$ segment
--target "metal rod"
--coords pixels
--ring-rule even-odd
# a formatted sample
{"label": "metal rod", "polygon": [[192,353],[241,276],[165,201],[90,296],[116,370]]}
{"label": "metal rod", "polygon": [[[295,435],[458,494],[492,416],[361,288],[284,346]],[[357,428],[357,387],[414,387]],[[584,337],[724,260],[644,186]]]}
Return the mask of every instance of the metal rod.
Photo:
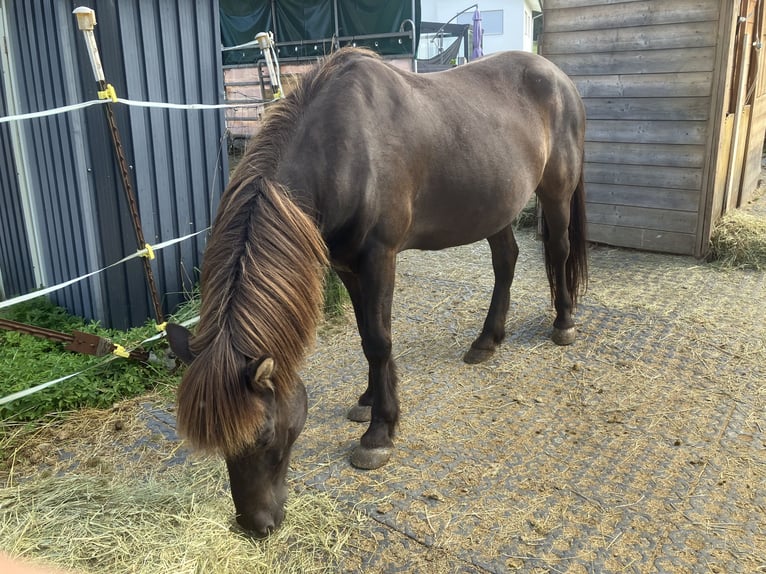
{"label": "metal rod", "polygon": [[[278,48],[294,46],[298,46],[339,42],[347,42],[368,40],[396,38],[414,38],[414,30],[407,31],[349,36],[330,38],[325,38],[314,40],[306,40],[279,42],[275,40],[275,46]],[[235,46],[225,47],[221,49],[223,52],[235,50],[243,50],[260,48],[259,43],[253,39],[253,41]]]}
{"label": "metal rod", "polygon": [[[118,164],[124,189],[139,250],[145,249],[147,245],[144,238],[136,200],[133,190],[129,171],[111,102],[107,102],[104,107],[114,151]],[[73,12],[77,18],[78,26],[84,36],[95,78],[99,88],[99,97],[111,97],[116,100],[113,88],[106,83],[103,69],[93,29],[96,25],[95,11],[87,7],[78,7]],[[150,262],[148,257],[142,258],[146,278],[154,308],[157,325],[164,323],[164,318]]]}
{"label": "metal rod", "polygon": [[[119,167],[124,192],[127,200],[138,247],[138,249],[143,249],[147,246],[143,233],[136,200],[131,181],[130,175],[114,113],[111,103],[106,103],[104,107],[114,151]],[[150,261],[148,257],[141,257],[154,309],[157,325],[164,323],[164,316],[158,294]],[[108,88],[105,81],[99,82],[101,92]]]}
{"label": "metal rod", "polygon": [[[73,352],[100,357],[110,354],[119,347],[108,339],[91,333],[86,333],[75,330],[70,334],[0,318],[0,328],[19,332],[31,336],[65,344],[65,349]],[[129,353],[129,358],[135,359],[147,362],[149,354],[143,350],[135,350]]]}

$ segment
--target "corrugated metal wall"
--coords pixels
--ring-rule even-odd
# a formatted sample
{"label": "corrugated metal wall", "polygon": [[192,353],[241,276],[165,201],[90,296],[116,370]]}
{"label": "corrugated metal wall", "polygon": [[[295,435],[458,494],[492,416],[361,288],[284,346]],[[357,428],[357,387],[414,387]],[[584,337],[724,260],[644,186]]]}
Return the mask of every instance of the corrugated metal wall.
{"label": "corrugated metal wall", "polygon": [[[12,126],[6,123],[0,125],[0,247],[0,297],[12,297],[34,289],[35,284],[21,201],[14,149],[12,142]],[[4,90],[0,85],[0,115],[8,115],[8,107]],[[3,61],[0,57],[0,78],[4,76]]]}
{"label": "corrugated metal wall", "polygon": [[[223,99],[217,2],[186,0],[156,2],[152,0],[84,1],[34,0],[7,4],[16,89],[23,113],[96,98],[96,86],[82,38],[71,11],[82,4],[96,9],[96,32],[107,81],[115,86],[118,96],[136,100],[179,103],[220,103]],[[22,143],[30,177],[29,188],[37,214],[46,284],[54,284],[115,262],[137,248],[103,110],[99,105],[79,112],[24,122]],[[145,238],[150,244],[172,239],[207,227],[224,186],[226,163],[223,114],[218,111],[192,111],[131,108],[116,103],[115,112],[138,201]],[[58,293],[54,299],[72,312],[101,321],[103,325],[120,328],[142,323],[153,315],[141,263],[135,260]],[[171,310],[196,281],[204,240],[204,235],[162,251],[153,264],[165,309]],[[0,249],[5,254],[11,246],[2,241]]]}

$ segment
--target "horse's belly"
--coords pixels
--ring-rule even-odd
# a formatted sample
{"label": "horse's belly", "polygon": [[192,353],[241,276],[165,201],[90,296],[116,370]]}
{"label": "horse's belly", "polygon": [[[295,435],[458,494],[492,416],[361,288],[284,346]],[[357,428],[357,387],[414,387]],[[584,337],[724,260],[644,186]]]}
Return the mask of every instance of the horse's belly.
{"label": "horse's belly", "polygon": [[465,201],[465,195],[442,193],[438,195],[430,194],[431,201],[419,201],[415,206],[410,231],[402,249],[436,250],[473,243],[494,235],[510,225],[532,195],[532,185],[526,194],[515,189],[507,193],[472,192],[469,201]]}
{"label": "horse's belly", "polygon": [[497,233],[511,223],[513,217],[507,217],[493,221],[477,221],[465,220],[448,225],[423,225],[417,225],[409,235],[402,249],[437,250],[474,243]]}

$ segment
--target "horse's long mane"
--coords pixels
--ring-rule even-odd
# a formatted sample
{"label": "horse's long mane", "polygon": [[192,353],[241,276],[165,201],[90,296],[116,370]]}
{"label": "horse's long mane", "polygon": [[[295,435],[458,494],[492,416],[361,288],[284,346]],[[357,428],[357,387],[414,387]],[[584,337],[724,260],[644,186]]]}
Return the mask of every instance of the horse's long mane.
{"label": "horse's long mane", "polygon": [[344,49],[327,58],[321,65],[307,72],[288,97],[272,105],[253,145],[239,163],[222,198],[205,253],[202,272],[200,323],[190,345],[196,359],[185,373],[177,394],[177,417],[179,431],[194,447],[234,454],[253,443],[266,417],[262,403],[249,388],[245,374],[247,362],[267,355],[274,359],[276,368],[272,381],[275,393],[289,396],[294,389],[298,368],[314,338],[322,307],[324,267],[327,263],[326,247],[314,218],[292,200],[290,191],[273,179],[284,147],[290,139],[304,108],[323,85],[330,81],[350,58],[373,57],[368,51]]}

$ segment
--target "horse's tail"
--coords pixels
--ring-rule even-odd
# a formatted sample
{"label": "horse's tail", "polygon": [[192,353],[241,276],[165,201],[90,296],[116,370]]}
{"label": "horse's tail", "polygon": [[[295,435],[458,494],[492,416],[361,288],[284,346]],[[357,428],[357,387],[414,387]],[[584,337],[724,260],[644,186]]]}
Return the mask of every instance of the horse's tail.
{"label": "horse's tail", "polygon": [[[566,263],[566,285],[574,306],[576,306],[579,298],[586,291],[588,280],[588,271],[585,200],[585,193],[582,168],[581,170],[579,180],[574,192],[570,200],[570,217],[568,230],[569,244],[569,253]],[[544,241],[544,251],[546,271],[551,291],[551,300],[555,302],[556,294],[555,272],[548,246],[549,231],[546,217],[542,217],[542,233]]]}

